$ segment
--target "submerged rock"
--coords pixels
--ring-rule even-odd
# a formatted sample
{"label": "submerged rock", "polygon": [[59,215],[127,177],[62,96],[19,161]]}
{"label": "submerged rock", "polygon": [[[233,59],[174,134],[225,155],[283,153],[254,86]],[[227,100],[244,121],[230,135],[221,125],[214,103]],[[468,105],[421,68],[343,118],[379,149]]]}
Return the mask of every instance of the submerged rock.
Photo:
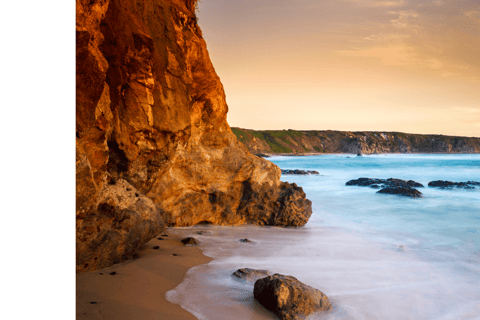
{"label": "submerged rock", "polygon": [[399,187],[410,188],[425,187],[420,183],[416,182],[412,180],[407,180],[409,181],[399,179],[391,178],[387,179],[365,178],[360,178],[355,180],[351,180],[346,183],[347,186],[365,186],[382,185],[382,187]]}
{"label": "submerged rock", "polygon": [[456,188],[471,189],[475,189],[474,185],[475,186],[480,186],[480,182],[473,181],[461,182],[455,182],[439,180],[435,180],[437,181],[432,181],[428,183],[429,188],[430,187],[435,187],[445,189]]}
{"label": "submerged rock", "polygon": [[422,198],[422,193],[419,191],[413,188],[395,187],[387,187],[377,191],[377,193],[386,194],[398,195],[410,197],[415,198]]}
{"label": "submerged rock", "polygon": [[233,278],[240,281],[253,281],[251,282],[258,280],[258,279],[266,277],[270,275],[270,272],[267,270],[262,270],[247,268],[243,268],[236,270],[232,275]]}
{"label": "submerged rock", "polygon": [[292,170],[288,169],[281,169],[281,173],[287,175],[304,175],[317,174],[318,176],[319,172],[317,171],[312,171],[296,169]]}
{"label": "submerged rock", "polygon": [[276,274],[256,280],[254,287],[254,297],[260,304],[277,315],[281,319],[285,319],[289,320],[296,319],[305,319],[305,317],[315,312],[322,311],[326,311],[332,307],[327,296],[319,290],[306,285],[299,281],[295,277]]}
{"label": "submerged rock", "polygon": [[392,178],[387,179],[365,178],[360,178],[355,180],[351,180],[346,183],[347,186],[356,186],[369,187],[375,189],[383,188],[376,193],[387,194],[391,194],[410,197],[414,198],[418,198],[422,197],[422,193],[414,188],[423,187],[421,183],[416,182],[412,180],[404,180]]}

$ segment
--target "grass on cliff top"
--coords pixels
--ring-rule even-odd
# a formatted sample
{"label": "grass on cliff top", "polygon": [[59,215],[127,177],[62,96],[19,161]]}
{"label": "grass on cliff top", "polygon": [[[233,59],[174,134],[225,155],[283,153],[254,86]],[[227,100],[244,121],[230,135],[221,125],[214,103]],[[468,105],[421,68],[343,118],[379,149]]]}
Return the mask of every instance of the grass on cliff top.
{"label": "grass on cliff top", "polygon": [[302,136],[295,133],[293,134],[288,131],[248,131],[242,130],[238,128],[230,128],[240,142],[246,142],[251,141],[251,137],[254,137],[267,143],[273,153],[293,153],[292,149],[288,148],[289,147],[283,145],[276,139],[279,139],[286,144],[292,144],[292,142],[286,138],[289,136]]}

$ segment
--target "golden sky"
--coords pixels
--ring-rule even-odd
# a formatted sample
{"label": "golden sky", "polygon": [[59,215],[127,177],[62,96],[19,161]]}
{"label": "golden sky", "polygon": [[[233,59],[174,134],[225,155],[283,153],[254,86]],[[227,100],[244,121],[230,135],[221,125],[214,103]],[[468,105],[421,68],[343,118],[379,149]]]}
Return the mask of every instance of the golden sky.
{"label": "golden sky", "polygon": [[345,130],[350,131],[396,131],[412,133],[456,135],[480,137],[480,0],[208,0],[200,0],[199,20],[213,64],[224,85],[229,107],[228,121],[231,126],[255,129]]}

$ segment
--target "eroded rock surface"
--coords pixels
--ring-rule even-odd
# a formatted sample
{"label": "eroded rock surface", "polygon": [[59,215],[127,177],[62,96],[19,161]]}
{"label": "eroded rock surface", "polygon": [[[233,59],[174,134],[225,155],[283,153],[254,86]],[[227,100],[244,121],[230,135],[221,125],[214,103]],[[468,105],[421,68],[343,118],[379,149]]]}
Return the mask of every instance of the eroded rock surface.
{"label": "eroded rock surface", "polygon": [[332,307],[327,296],[319,290],[306,285],[299,281],[295,277],[276,274],[256,280],[254,287],[254,298],[267,309],[273,312],[281,319],[289,320],[296,319],[304,319],[309,315],[315,312],[326,311]]}
{"label": "eroded rock surface", "polygon": [[[311,215],[311,203],[298,186],[280,181],[281,170],[272,163],[251,154],[235,137],[226,121],[227,107],[223,87],[212,65],[195,16],[196,0],[77,0],[76,43],[76,165],[77,271],[87,271],[102,268],[127,258],[135,247],[149,240],[161,231],[164,226],[188,226],[200,223],[235,225],[250,223],[260,225],[303,226]],[[119,191],[119,186],[128,186],[131,191]],[[114,193],[122,199],[115,200]]]}

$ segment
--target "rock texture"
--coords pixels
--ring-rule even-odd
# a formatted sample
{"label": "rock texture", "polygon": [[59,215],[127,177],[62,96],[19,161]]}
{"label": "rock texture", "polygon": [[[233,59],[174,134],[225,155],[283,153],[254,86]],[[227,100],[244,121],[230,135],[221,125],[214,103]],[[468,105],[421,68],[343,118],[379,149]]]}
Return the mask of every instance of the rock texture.
{"label": "rock texture", "polygon": [[351,180],[346,183],[347,186],[357,186],[368,187],[376,189],[383,188],[376,193],[386,194],[390,194],[403,196],[415,198],[422,198],[422,193],[414,188],[420,188],[424,187],[422,184],[411,180],[406,181],[404,180],[392,178],[387,179],[365,178],[360,178],[355,180]]}
{"label": "rock texture", "polygon": [[268,131],[257,131],[248,129],[232,128],[232,130],[240,141],[246,145],[250,152],[264,156],[273,153],[289,154],[342,153],[356,154],[360,156],[364,154],[385,153],[480,153],[480,138],[433,135],[410,134],[395,132],[358,132],[336,131],[300,131],[290,130]]}
{"label": "rock texture", "polygon": [[76,163],[77,271],[91,271],[127,259],[136,246],[147,241],[162,230],[165,226],[186,226],[202,223],[225,225],[245,224],[299,226],[306,224],[311,212],[311,204],[300,187],[280,181],[280,169],[270,162],[251,154],[235,137],[226,121],[227,108],[223,87],[212,65],[195,16],[196,0],[76,0]]}
{"label": "rock texture", "polygon": [[312,171],[296,169],[292,170],[286,169],[281,169],[281,173],[287,175],[309,175],[313,174],[317,175],[320,173],[317,171]]}
{"label": "rock texture", "polygon": [[252,282],[270,275],[270,273],[268,270],[264,270],[247,268],[243,268],[236,270],[232,275],[233,278],[239,281],[244,282]]}
{"label": "rock texture", "polygon": [[458,188],[469,189],[475,189],[474,185],[475,186],[479,186],[480,188],[480,182],[473,181],[461,182],[455,182],[439,180],[435,180],[437,181],[432,181],[428,183],[429,188],[430,187],[434,187],[444,189]]}
{"label": "rock texture", "polygon": [[319,290],[306,285],[291,276],[286,276],[278,274],[274,274],[257,280],[254,286],[254,298],[267,309],[273,312],[281,319],[289,320],[294,319],[304,319],[309,315],[315,312],[329,310],[331,307],[328,297]]}

